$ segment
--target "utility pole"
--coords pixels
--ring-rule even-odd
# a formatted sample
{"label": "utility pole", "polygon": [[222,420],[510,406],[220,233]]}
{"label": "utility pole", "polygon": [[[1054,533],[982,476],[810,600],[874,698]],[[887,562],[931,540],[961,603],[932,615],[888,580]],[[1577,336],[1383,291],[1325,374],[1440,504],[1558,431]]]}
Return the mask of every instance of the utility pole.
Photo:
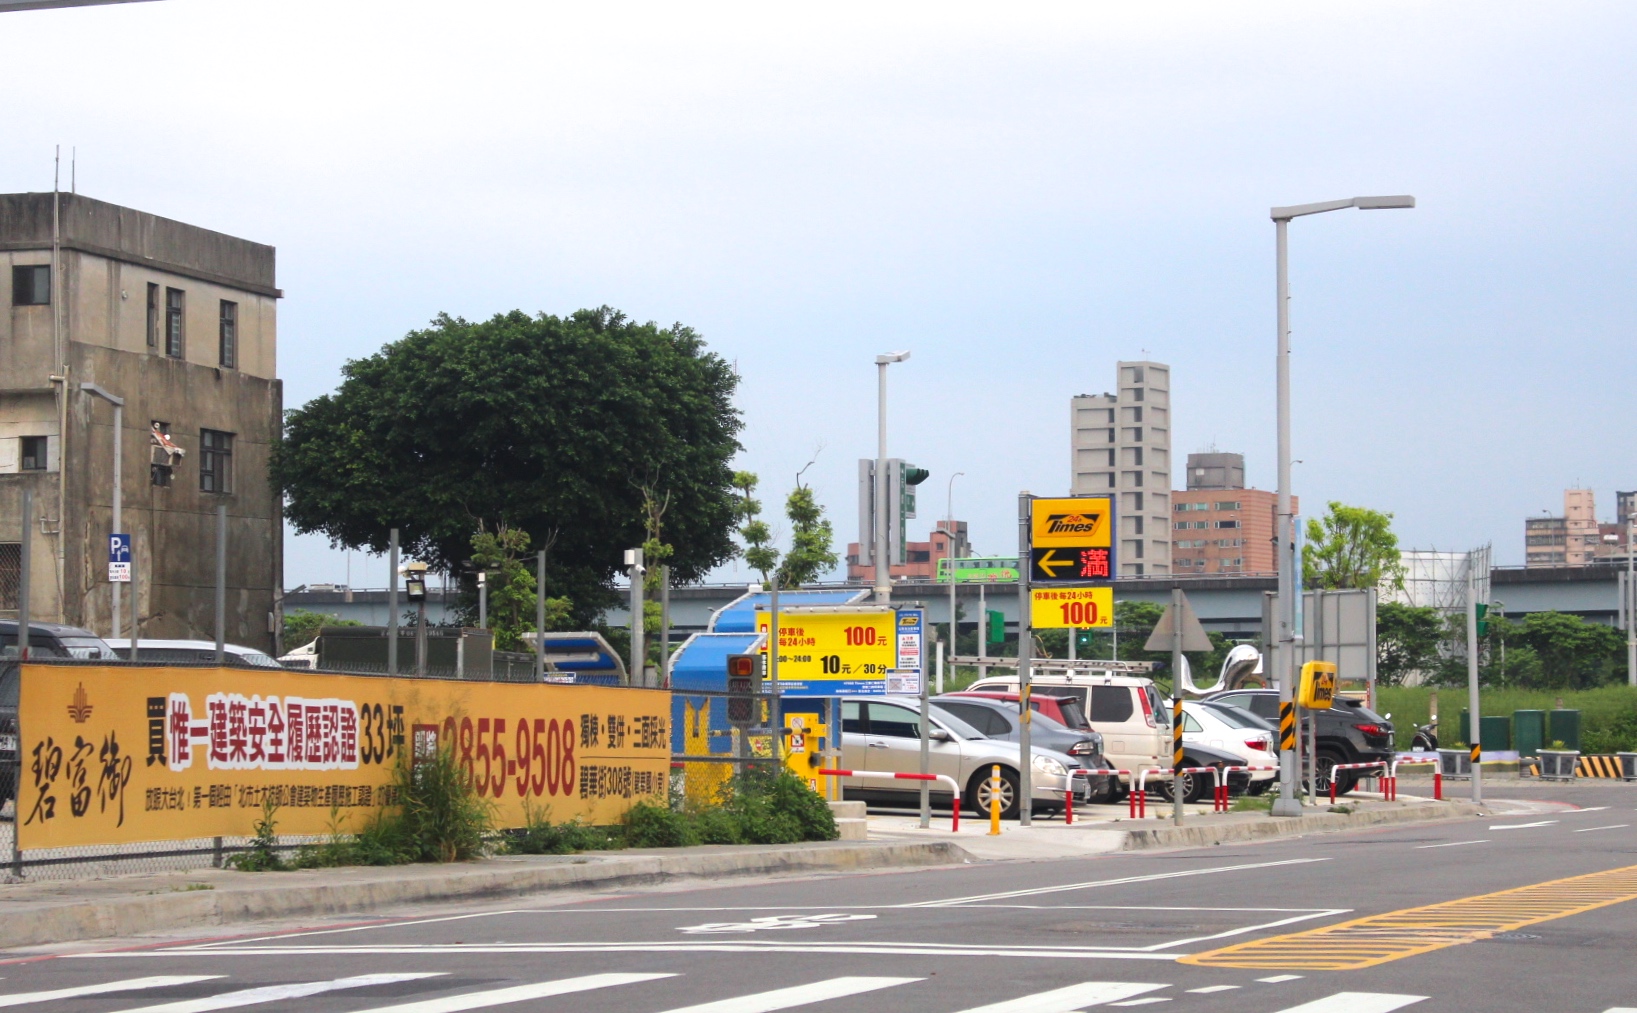
{"label": "utility pole", "polygon": [[1467,662],[1469,699],[1469,743],[1471,751],[1471,801],[1476,804],[1482,804],[1481,737],[1481,720],[1479,678],[1479,644],[1477,630],[1476,592],[1477,578],[1475,569],[1476,553],[1470,551],[1467,556],[1467,582],[1466,627],[1468,654]]}
{"label": "utility pole", "polygon": [[227,504],[217,503],[216,520],[216,561],[215,584],[215,663],[219,666],[224,666],[226,661],[225,643],[226,611],[227,531]]}
{"label": "utility pole", "polygon": [[1183,591],[1174,585],[1171,595],[1172,637],[1171,650],[1171,669],[1173,682],[1172,705],[1172,733],[1173,769],[1172,787],[1174,824],[1181,827],[1184,817],[1184,797],[1181,771],[1184,765],[1183,752],[1183,705],[1181,676],[1183,660]]}
{"label": "utility pole", "polygon": [[537,553],[537,592],[536,625],[535,674],[536,683],[544,680],[544,655],[545,589],[546,551],[540,549]]}
{"label": "utility pole", "polygon": [[625,550],[625,562],[627,566],[630,584],[629,590],[631,671],[629,675],[633,685],[646,686],[646,674],[644,640],[644,628],[643,579],[645,571],[643,563],[643,549],[639,548]]}
{"label": "utility pole", "polygon": [[1031,690],[1032,620],[1030,605],[1030,566],[1032,543],[1032,494],[1023,491],[1018,499],[1019,549],[1019,582],[1018,586],[1019,626],[1017,669],[1019,680],[1020,732],[1018,807],[1019,826],[1032,826],[1032,763],[1030,694]]}
{"label": "utility pole", "polygon": [[32,554],[32,516],[33,500],[32,489],[25,486],[22,491],[21,514],[22,530],[20,543],[20,566],[18,600],[18,657],[22,660],[28,660],[30,656],[31,580]]}
{"label": "utility pole", "polygon": [[906,360],[910,354],[908,350],[878,355],[875,360],[878,370],[878,444],[872,484],[873,517],[874,599],[879,604],[890,604],[891,586],[887,547],[888,543],[887,492],[887,392],[886,381],[888,365]]}
{"label": "utility pole", "polygon": [[669,599],[669,565],[660,566],[660,664],[659,671],[661,682],[660,688],[670,688],[670,622]]}
{"label": "utility pole", "polygon": [[1627,563],[1626,596],[1628,684],[1637,687],[1637,620],[1633,617],[1637,609],[1637,565],[1633,558],[1634,527],[1637,527],[1637,519],[1628,514],[1627,527]]}
{"label": "utility pole", "polygon": [[487,609],[487,600],[488,594],[487,590],[486,571],[480,569],[476,575],[476,579],[479,601],[479,627],[488,630]]}
{"label": "utility pole", "polygon": [[[111,534],[123,534],[122,523],[122,441],[124,400],[95,383],[81,382],[80,389],[109,401],[113,408],[112,475],[111,508]],[[112,638],[119,638],[122,627],[121,590],[119,581],[110,580],[111,603],[110,624]],[[134,570],[134,551],[131,565]]]}
{"label": "utility pole", "polygon": [[387,633],[387,674],[394,677],[398,674],[397,656],[398,652],[398,601],[399,529],[395,527],[389,530],[389,579]]}

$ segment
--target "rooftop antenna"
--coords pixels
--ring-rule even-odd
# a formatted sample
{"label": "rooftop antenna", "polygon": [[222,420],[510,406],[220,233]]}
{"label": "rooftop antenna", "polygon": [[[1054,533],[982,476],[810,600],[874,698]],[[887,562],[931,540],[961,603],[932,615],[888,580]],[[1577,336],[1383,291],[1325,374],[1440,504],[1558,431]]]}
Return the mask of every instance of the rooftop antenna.
{"label": "rooftop antenna", "polygon": [[77,145],[71,148],[71,194],[77,194]]}

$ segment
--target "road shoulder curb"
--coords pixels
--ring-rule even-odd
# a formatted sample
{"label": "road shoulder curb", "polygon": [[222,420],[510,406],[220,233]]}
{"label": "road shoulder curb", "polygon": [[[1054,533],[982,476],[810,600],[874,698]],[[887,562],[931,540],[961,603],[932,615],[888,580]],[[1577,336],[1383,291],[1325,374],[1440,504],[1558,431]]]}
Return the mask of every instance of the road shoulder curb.
{"label": "road shoulder curb", "polygon": [[1124,830],[1126,837],[1122,850],[1208,846],[1254,840],[1287,838],[1320,833],[1334,833],[1394,824],[1442,820],[1480,815],[1489,811],[1489,807],[1466,802],[1439,802],[1394,809],[1366,809],[1349,813],[1315,812],[1296,818],[1267,817],[1259,820],[1216,825],[1168,826]]}

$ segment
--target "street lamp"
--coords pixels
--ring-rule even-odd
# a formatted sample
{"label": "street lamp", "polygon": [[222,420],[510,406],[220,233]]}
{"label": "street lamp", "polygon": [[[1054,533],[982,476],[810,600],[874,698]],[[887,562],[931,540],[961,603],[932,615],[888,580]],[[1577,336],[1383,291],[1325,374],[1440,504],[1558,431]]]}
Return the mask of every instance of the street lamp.
{"label": "street lamp", "polygon": [[1298,590],[1295,573],[1293,518],[1291,508],[1291,467],[1287,226],[1292,218],[1349,208],[1365,210],[1414,208],[1413,195],[1360,197],[1270,209],[1270,215],[1276,227],[1277,409],[1277,491],[1278,587],[1279,613],[1276,618],[1275,655],[1273,669],[1280,686],[1280,792],[1271,809],[1274,816],[1299,816],[1302,810],[1295,794],[1298,775],[1295,751],[1283,749],[1285,722],[1294,720],[1294,640]]}
{"label": "street lamp", "polygon": [[416,650],[416,675],[423,678],[427,673],[426,606],[426,573],[429,567],[426,563],[418,561],[406,562],[399,571],[404,578],[407,600],[417,605]]}
{"label": "street lamp", "polygon": [[886,469],[887,448],[886,425],[887,396],[886,381],[888,365],[904,361],[910,357],[910,352],[906,350],[876,355],[875,362],[878,367],[878,452],[875,464],[873,486],[873,503],[874,525],[873,550],[875,566],[874,598],[877,603],[890,603],[891,588],[887,556],[887,512]]}
{"label": "street lamp", "polygon": [[951,667],[956,650],[958,628],[957,623],[957,582],[956,561],[959,544],[955,536],[956,527],[953,514],[952,499],[953,482],[956,478],[964,476],[964,472],[956,472],[951,476],[947,485],[946,506],[946,513],[948,524],[948,560],[947,567],[950,584],[949,623],[949,646],[948,651]]}
{"label": "street lamp", "polygon": [[[114,407],[111,511],[112,534],[122,534],[122,440],[124,399],[113,394],[96,383],[83,382],[79,385],[82,391],[104,399]],[[111,596],[111,638],[119,638],[121,631],[121,598],[119,582],[110,580]],[[137,605],[133,596],[132,610],[133,616],[133,627],[131,633],[131,660],[137,660],[137,632],[134,620],[137,610]],[[131,563],[133,570],[135,565],[134,557]]]}

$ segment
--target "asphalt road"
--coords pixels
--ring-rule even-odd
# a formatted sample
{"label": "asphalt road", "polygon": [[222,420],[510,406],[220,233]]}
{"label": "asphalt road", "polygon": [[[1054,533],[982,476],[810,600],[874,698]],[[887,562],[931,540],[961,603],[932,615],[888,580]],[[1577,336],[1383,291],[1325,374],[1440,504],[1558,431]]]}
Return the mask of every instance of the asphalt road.
{"label": "asphalt road", "polygon": [[1637,903],[1609,898],[1637,894],[1637,872],[1554,893],[1571,906],[1604,905],[1468,942],[1471,915],[1534,918],[1551,906],[1532,893],[1413,922],[1426,950],[1352,971],[1281,967],[1322,950],[1356,962],[1385,934],[1370,926],[1251,955],[1253,967],[1205,966],[1180,960],[1259,940],[1558,879],[1637,866],[1637,786],[1494,786],[1491,795],[1544,800],[1536,813],[1187,851],[758,882],[614,895],[534,898],[525,903],[209,940],[167,941],[22,957],[0,965],[0,1005],[42,1010],[195,1012],[246,1007],[326,1013],[434,1013],[470,1009],[591,1013],[754,1013],[782,1008],[825,1013],[890,1010],[894,1013],[1035,1013],[1148,1005],[1190,1013],[1386,1013],[1390,1011],[1637,1011]]}

